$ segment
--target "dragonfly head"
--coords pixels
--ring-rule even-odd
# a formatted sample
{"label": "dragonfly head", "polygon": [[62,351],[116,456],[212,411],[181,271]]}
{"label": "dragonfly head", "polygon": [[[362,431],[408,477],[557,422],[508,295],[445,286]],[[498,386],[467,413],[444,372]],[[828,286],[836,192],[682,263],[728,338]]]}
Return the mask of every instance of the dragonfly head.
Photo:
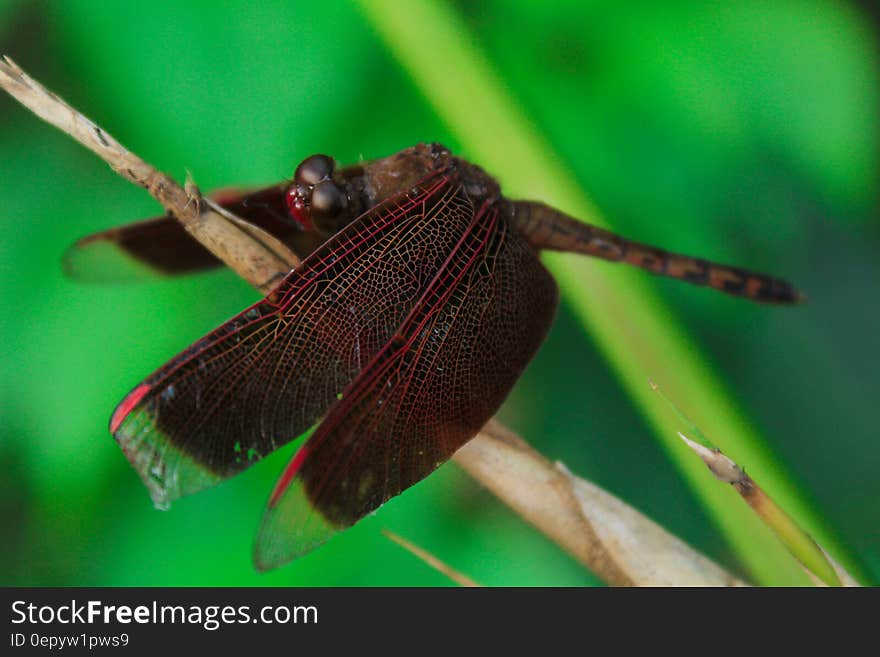
{"label": "dragonfly head", "polygon": [[327,155],[315,154],[303,160],[297,168],[293,180],[286,193],[287,206],[291,220],[305,230],[313,230],[326,235],[333,234],[351,221],[349,189],[342,177],[337,174],[334,160]]}

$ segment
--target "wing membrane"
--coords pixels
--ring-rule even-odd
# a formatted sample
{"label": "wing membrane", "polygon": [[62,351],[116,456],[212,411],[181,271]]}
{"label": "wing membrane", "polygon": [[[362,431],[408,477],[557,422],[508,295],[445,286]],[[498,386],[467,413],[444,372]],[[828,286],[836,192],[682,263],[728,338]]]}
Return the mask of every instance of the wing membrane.
{"label": "wing membrane", "polygon": [[125,398],[111,418],[111,431],[148,487],[155,503],[163,507],[179,496],[196,492],[240,471],[309,428],[336,401],[338,395],[385,344],[410,311],[454,245],[455,236],[432,229],[457,195],[457,182],[446,175],[435,175],[407,194],[391,198],[335,235],[285,278],[271,295],[214,330],[150,376]]}
{"label": "wing membrane", "polygon": [[[181,275],[219,267],[222,263],[186,232],[179,222],[167,215],[113,228],[84,237],[71,246],[63,258],[65,272],[73,278],[89,282],[117,282],[141,280],[159,276]],[[222,190],[210,195],[221,206],[281,240],[303,259],[325,240],[314,231],[304,231],[286,220],[287,211],[284,199],[284,185],[278,185],[252,192]]]}
{"label": "wing membrane", "polygon": [[479,211],[416,305],[386,345],[354,381],[282,475],[272,495],[257,538],[254,560],[260,569],[272,568],[305,553],[429,474],[475,434],[497,410],[544,337],[552,319],[557,297],[555,283],[523,240],[499,219],[496,206]]}

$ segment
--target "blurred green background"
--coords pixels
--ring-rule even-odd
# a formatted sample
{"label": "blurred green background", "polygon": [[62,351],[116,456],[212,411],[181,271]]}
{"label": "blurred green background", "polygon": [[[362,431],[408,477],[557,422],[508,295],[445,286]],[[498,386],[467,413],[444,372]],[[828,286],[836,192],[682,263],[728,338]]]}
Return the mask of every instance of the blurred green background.
{"label": "blurred green background", "polygon": [[[642,241],[786,276],[808,293],[810,305],[795,309],[764,308],[671,281],[649,280],[693,337],[738,403],[870,584],[880,582],[880,373],[880,289],[878,17],[864,5],[828,1],[662,2],[519,2],[455,3],[465,37],[489,62],[508,95],[618,232]],[[156,203],[74,142],[0,95],[0,263],[2,386],[0,397],[0,585],[445,585],[450,582],[380,535],[383,526],[396,531],[482,583],[496,585],[590,585],[598,581],[450,464],[316,552],[278,571],[258,576],[250,564],[251,541],[270,487],[291,452],[289,448],[223,485],[158,512],[106,430],[109,414],[124,394],[158,365],[255,299],[254,291],[228,271],[132,286],[86,286],[64,279],[59,263],[66,246],[83,234],[159,212]],[[383,156],[419,141],[439,140],[467,158],[477,149],[445,125],[360,6],[347,3],[153,2],[143,8],[123,2],[1,0],[0,49],[141,156],[181,180],[189,170],[203,189],[232,184],[260,184],[285,179],[304,156],[323,151],[343,162]],[[565,304],[545,345],[503,409],[502,418],[546,456],[609,489],[730,569],[743,574],[743,564],[682,478],[578,321]],[[450,55],[436,48],[425,25],[424,50],[441,61]],[[480,112],[480,99],[463,93],[460,103]],[[675,372],[645,372],[644,377],[674,378]],[[448,70],[448,86],[457,87],[457,70]]]}

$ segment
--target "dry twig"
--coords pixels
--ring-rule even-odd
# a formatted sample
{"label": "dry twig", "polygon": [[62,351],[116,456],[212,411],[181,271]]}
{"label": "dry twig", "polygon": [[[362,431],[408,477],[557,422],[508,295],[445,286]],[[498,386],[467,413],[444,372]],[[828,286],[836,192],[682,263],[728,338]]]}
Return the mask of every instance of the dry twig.
{"label": "dry twig", "polygon": [[569,552],[609,584],[623,586],[736,586],[744,584],[642,514],[608,492],[572,474],[561,464],[552,464],[499,422],[491,420],[477,437],[455,454],[455,461],[524,518]]}
{"label": "dry twig", "polygon": [[816,584],[832,586],[858,586],[857,581],[802,529],[739,465],[716,448],[706,446],[692,440],[679,431],[679,436],[691,450],[695,452],[719,481],[730,484],[761,519],[777,536],[789,551],[801,564],[807,573]]}
{"label": "dry twig", "polygon": [[[590,568],[598,576],[611,585],[697,585],[722,586],[742,584],[738,580],[614,496],[552,464],[496,421],[492,421],[453,457],[456,462],[522,516]],[[278,280],[299,262],[298,258],[277,240],[205,200],[191,183],[185,189],[123,147],[106,132],[27,75],[7,56],[0,63],[0,86],[41,118],[68,134],[102,158],[121,176],[143,187],[183,224],[191,235],[262,293],[267,294]]]}
{"label": "dry twig", "polygon": [[168,176],[153,167],[126,149],[108,133],[30,77],[7,56],[0,63],[0,78],[6,91],[42,119],[66,133],[91,150],[109,164],[113,170],[127,180],[144,188],[164,207],[175,216],[189,233],[217,257],[262,293],[267,294],[278,281],[278,273],[285,273],[298,263],[298,258],[278,241],[257,228],[237,218],[230,219],[229,213],[219,214],[217,206],[206,201],[189,181],[185,189]]}
{"label": "dry twig", "polygon": [[481,585],[477,583],[472,579],[454,569],[427,551],[389,530],[383,529],[383,534],[388,538],[460,586],[465,587],[480,587]]}

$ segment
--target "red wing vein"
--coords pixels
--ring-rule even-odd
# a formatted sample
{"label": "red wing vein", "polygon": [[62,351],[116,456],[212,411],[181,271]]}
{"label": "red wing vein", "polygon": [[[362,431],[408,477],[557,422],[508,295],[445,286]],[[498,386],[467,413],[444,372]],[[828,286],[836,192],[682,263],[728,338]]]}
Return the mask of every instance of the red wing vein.
{"label": "red wing vein", "polygon": [[[341,304],[351,291],[356,291],[359,284],[374,270],[387,267],[391,261],[388,256],[392,249],[399,249],[409,241],[417,238],[418,232],[413,230],[407,235],[408,228],[414,223],[425,218],[424,201],[422,209],[394,227],[383,239],[385,246],[374,259],[352,274],[351,270],[358,268],[359,263],[353,262],[335,276],[332,282],[341,281],[344,286],[333,293]],[[292,363],[285,363],[280,384],[280,392],[286,390],[299,365],[299,353],[293,349],[294,359]],[[279,397],[278,388],[273,385],[266,387],[260,409],[265,409],[271,402],[271,397]],[[448,192],[438,200],[432,211],[432,215],[442,211],[448,200]],[[316,320],[316,325],[324,322],[331,311],[331,306],[328,306]],[[287,352],[296,335],[292,331],[287,339],[283,352]],[[276,376],[283,366],[280,358],[273,371]],[[402,205],[401,210],[409,210],[408,206]],[[261,412],[261,418],[267,414]]]}
{"label": "red wing vein", "polygon": [[[160,505],[210,485],[248,466],[251,461],[293,438],[338,403],[336,394],[350,385],[364,364],[369,364],[417,303],[458,234],[443,232],[440,226],[446,213],[459,214],[457,176],[443,172],[423,181],[410,195],[394,197],[344,229],[316,251],[281,282],[272,295],[243,311],[160,368],[125,398],[111,419],[112,432]],[[405,257],[418,248],[421,260],[408,264]]]}
{"label": "red wing vein", "polygon": [[[371,439],[384,440],[384,447],[390,446],[390,440],[378,436],[377,428],[394,426],[395,420],[404,404],[413,399],[410,393],[412,380],[419,368],[419,362],[431,333],[424,331],[438,315],[463,278],[483,252],[497,222],[497,210],[486,212],[482,208],[451,253],[398,333],[401,339],[392,340],[374,359],[344,394],[343,400],[332,411],[309,442],[310,453],[333,440],[339,440],[338,431],[353,436],[344,456],[336,462],[335,467],[316,474],[312,497],[319,507],[326,496],[334,492],[341,473],[347,471],[350,463],[363,457],[363,452],[371,447]],[[371,406],[375,396],[382,408],[361,413],[353,410],[362,406]],[[386,448],[383,452],[387,468],[389,455]],[[392,380],[396,382],[385,391],[380,389],[388,386]],[[387,489],[382,492],[382,497],[387,499]],[[412,349],[416,343],[420,343],[418,349]],[[310,464],[306,458],[305,469]],[[397,481],[401,481],[399,472]]]}

